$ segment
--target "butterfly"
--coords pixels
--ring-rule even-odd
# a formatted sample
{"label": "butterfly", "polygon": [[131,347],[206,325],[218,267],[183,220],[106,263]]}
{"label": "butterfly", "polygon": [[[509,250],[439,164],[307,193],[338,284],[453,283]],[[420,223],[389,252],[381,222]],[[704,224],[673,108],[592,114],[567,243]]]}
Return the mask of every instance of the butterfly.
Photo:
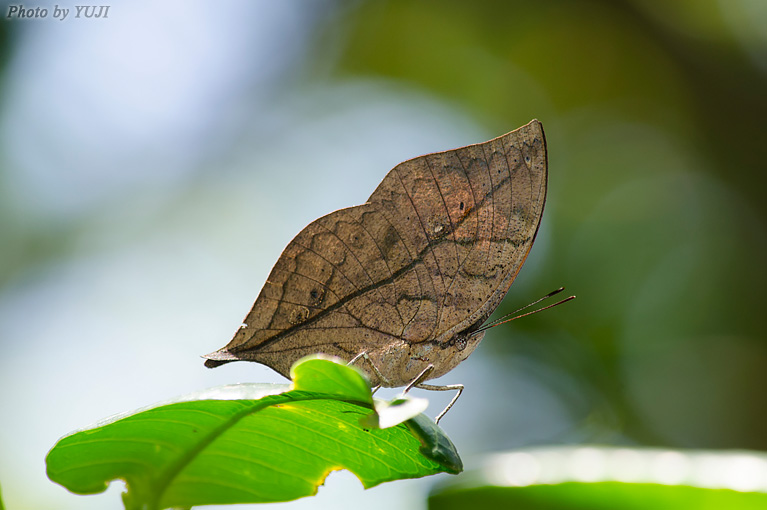
{"label": "butterfly", "polygon": [[261,362],[289,378],[291,364],[307,355],[321,353],[353,363],[367,373],[372,385],[458,391],[449,406],[438,416],[437,422],[459,397],[463,385],[432,386],[424,381],[444,375],[468,357],[485,335],[484,323],[500,304],[530,252],[541,221],[547,190],[547,157],[545,136],[541,122],[534,120],[512,132],[483,143],[417,157],[394,166],[364,204],[338,210],[311,222],[289,243],[277,261],[252,308],[228,345],[204,357],[209,368],[237,360]]}

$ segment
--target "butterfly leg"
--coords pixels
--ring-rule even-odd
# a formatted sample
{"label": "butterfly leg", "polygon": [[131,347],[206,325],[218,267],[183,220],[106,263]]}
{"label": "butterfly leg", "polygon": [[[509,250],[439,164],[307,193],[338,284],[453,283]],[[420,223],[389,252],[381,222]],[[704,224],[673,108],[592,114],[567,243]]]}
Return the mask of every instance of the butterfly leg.
{"label": "butterfly leg", "polygon": [[367,353],[367,351],[363,351],[350,360],[346,365],[352,365],[356,362],[361,358],[367,361],[370,366],[371,366],[373,371],[378,378],[379,384],[372,389],[373,395],[382,385],[391,386],[391,384],[386,377],[383,376],[377,367],[370,358]]}
{"label": "butterfly leg", "polygon": [[403,395],[409,392],[412,388],[420,385],[421,381],[425,380],[425,378],[434,370],[434,365],[430,364],[409,383],[403,391]]}
{"label": "butterfly leg", "polygon": [[464,388],[464,385],[458,384],[441,386],[437,385],[423,384],[421,381],[425,380],[428,375],[433,371],[434,367],[431,363],[417,376],[409,383],[403,392],[403,396],[414,387],[427,390],[436,391],[445,391],[456,390],[457,393],[443,411],[439,414],[435,420],[437,425],[441,419],[455,403],[461,394]]}
{"label": "butterfly leg", "polygon": [[460,396],[465,386],[461,384],[446,385],[442,386],[425,384],[417,384],[416,386],[417,388],[435,391],[444,391],[457,390],[457,392],[453,398],[443,411],[439,414],[435,420],[435,423],[438,424],[441,419],[453,406]]}

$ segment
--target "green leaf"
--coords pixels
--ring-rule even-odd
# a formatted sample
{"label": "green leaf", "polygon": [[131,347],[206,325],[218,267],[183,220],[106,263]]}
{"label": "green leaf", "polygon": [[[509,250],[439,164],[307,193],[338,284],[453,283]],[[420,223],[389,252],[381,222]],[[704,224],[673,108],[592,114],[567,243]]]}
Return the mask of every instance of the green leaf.
{"label": "green leaf", "polygon": [[518,510],[674,510],[762,510],[767,508],[767,493],[743,493],[731,490],[652,484],[638,484],[615,482],[585,483],[567,482],[555,485],[535,485],[523,487],[501,487],[489,486],[434,494],[429,499],[429,510],[456,510],[470,508],[476,510],[506,508]]}
{"label": "green leaf", "polygon": [[675,451],[662,449],[580,446],[528,449],[489,456],[483,465],[435,488],[429,498],[429,510],[449,510],[470,507],[475,510],[506,508],[518,510],[609,510],[617,508],[631,510],[754,510],[767,508],[767,454],[759,452],[735,451]]}
{"label": "green leaf", "polygon": [[287,501],[314,494],[332,470],[347,469],[355,474],[366,488],[391,480],[420,477],[442,472],[458,473],[463,467],[453,444],[429,418],[419,414],[420,406],[409,405],[406,413],[398,406],[399,422],[388,428],[365,427],[375,410],[369,384],[357,370],[327,359],[308,359],[293,366],[293,385],[242,384],[216,388],[131,414],[120,416],[62,438],[46,456],[48,478],[77,494],[103,493],[111,480],[124,479],[128,488],[123,500],[127,509],[155,509],[213,504]]}

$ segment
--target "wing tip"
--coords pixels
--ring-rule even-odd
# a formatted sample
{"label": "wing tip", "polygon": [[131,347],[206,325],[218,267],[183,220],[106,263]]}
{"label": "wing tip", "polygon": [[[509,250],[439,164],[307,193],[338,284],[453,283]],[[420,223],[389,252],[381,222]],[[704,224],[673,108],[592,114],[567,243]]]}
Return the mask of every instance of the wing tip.
{"label": "wing tip", "polygon": [[542,123],[536,117],[529,122],[525,125],[514,131],[525,129],[526,130],[535,130],[539,132],[543,138],[545,144],[545,135]]}
{"label": "wing tip", "polygon": [[204,365],[208,368],[215,368],[224,364],[240,360],[238,358],[227,351],[223,349],[218,351],[208,354],[202,356],[205,360]]}

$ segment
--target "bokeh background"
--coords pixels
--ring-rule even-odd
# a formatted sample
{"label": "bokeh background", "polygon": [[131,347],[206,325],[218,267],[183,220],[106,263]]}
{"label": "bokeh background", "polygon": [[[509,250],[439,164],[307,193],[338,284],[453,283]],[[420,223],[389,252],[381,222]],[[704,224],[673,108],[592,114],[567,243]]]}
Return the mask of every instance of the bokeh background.
{"label": "bokeh background", "polygon": [[[7,1],[0,12],[0,483],[9,509],[121,509],[119,482],[101,496],[76,497],[45,478],[44,456],[60,436],[107,416],[206,387],[240,381],[284,382],[265,366],[241,363],[207,371],[198,356],[225,345],[250,307],[284,245],[308,222],[334,209],[361,203],[394,164],[420,154],[485,141],[537,118],[544,122],[549,146],[550,190],[543,225],[530,257],[499,312],[513,310],[562,285],[579,297],[573,303],[493,329],[473,357],[441,380],[467,384],[464,395],[442,423],[470,466],[485,453],[524,446],[589,443],[694,448],[767,448],[767,335],[765,331],[767,120],[767,3],[760,0],[418,1],[111,1],[107,19],[74,19],[74,3],[57,2],[73,11],[62,21],[53,19],[54,2],[11,4],[50,8],[47,19],[9,18]],[[365,492],[349,473],[333,473],[317,497],[280,505],[285,508],[421,508],[434,478],[389,484]],[[434,415],[448,396],[430,395]]]}

